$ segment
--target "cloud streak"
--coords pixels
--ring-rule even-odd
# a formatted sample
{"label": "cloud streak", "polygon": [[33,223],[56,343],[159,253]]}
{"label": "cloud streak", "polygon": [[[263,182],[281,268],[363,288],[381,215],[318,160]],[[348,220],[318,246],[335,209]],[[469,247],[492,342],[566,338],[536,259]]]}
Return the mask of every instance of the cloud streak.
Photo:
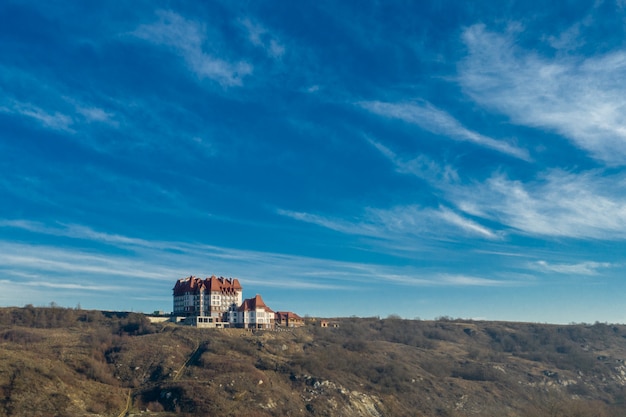
{"label": "cloud streak", "polygon": [[[626,176],[622,173],[608,173],[603,170],[590,170],[577,173],[554,169],[539,173],[535,180],[524,182],[510,178],[502,173],[495,173],[484,182],[462,183],[455,168],[448,165],[442,165],[422,155],[410,160],[403,159],[381,143],[368,139],[377,150],[394,164],[396,171],[421,178],[440,191],[447,204],[458,210],[454,211],[443,208],[439,208],[439,216],[448,222],[485,237],[493,239],[505,233],[518,233],[541,237],[564,237],[580,239],[617,240],[626,239]],[[495,232],[480,225],[480,220],[500,223],[504,228],[503,232]],[[462,214],[470,216],[477,220],[467,220]]]}
{"label": "cloud streak", "polygon": [[74,122],[72,117],[58,111],[49,112],[42,108],[32,104],[18,101],[13,101],[4,106],[0,106],[0,112],[9,114],[13,114],[29,118],[34,120],[44,127],[49,129],[61,131],[69,133],[74,133],[72,126]]}
{"label": "cloud streak", "polygon": [[[92,240],[91,247],[103,239],[124,249],[121,255],[95,249],[89,251],[75,247],[64,248],[30,244],[20,244],[0,239],[0,273],[6,278],[39,288],[36,284],[43,281],[50,290],[75,290],[87,293],[103,291],[113,293],[129,287],[135,288],[150,287],[149,294],[163,292],[169,293],[171,283],[177,278],[190,275],[217,274],[226,270],[246,281],[247,285],[259,288],[326,290],[357,290],[360,286],[374,285],[382,278],[398,284],[436,286],[491,286],[508,285],[505,281],[477,278],[461,279],[454,274],[437,273],[427,277],[418,270],[381,265],[357,263],[264,252],[249,251],[198,244],[175,242],[147,241],[140,239],[97,232],[85,226],[64,227],[50,227],[24,220],[10,221],[4,220],[0,226],[73,239]],[[211,271],[206,270],[207,263],[213,266]]]}
{"label": "cloud streak", "polygon": [[218,57],[214,54],[205,52],[204,47],[207,38],[204,27],[200,23],[186,19],[182,16],[171,11],[158,11],[159,21],[151,24],[140,25],[132,34],[136,37],[158,45],[169,47],[183,58],[189,69],[200,78],[209,78],[226,87],[241,86],[244,78],[253,72],[253,66],[246,61],[230,62]]}
{"label": "cloud streak", "polygon": [[417,237],[427,237],[431,239],[451,239],[462,236],[469,236],[492,240],[497,240],[501,238],[500,234],[444,206],[436,208],[421,207],[417,205],[408,205],[404,206],[398,206],[388,209],[366,208],[359,219],[348,219],[330,218],[312,213],[298,212],[280,209],[278,214],[347,234],[366,236],[392,241],[403,241],[407,243]]}
{"label": "cloud streak", "polygon": [[457,182],[459,178],[457,171],[453,166],[449,165],[443,166],[426,156],[421,154],[411,159],[405,159],[400,157],[390,149],[378,141],[368,138],[368,142],[373,146],[394,165],[397,172],[404,174],[410,174],[434,184],[441,183],[446,183]]}
{"label": "cloud streak", "polygon": [[614,267],[615,265],[605,262],[599,262],[589,261],[572,264],[553,264],[546,262],[548,261],[541,260],[530,266],[532,266],[539,270],[547,272],[555,272],[560,274],[579,275],[599,275],[599,270]]}
{"label": "cloud streak", "polygon": [[509,143],[491,138],[466,128],[457,120],[448,113],[425,101],[393,103],[377,101],[365,101],[357,103],[357,105],[374,114],[416,125],[425,130],[434,134],[447,137],[454,140],[470,142],[482,147],[488,148],[529,162],[530,158],[527,151]]}
{"label": "cloud streak", "polygon": [[259,47],[265,50],[266,54],[270,57],[276,59],[281,58],[285,53],[285,47],[280,40],[265,27],[257,22],[253,22],[250,18],[240,19],[240,23],[247,33],[249,41],[255,46]]}
{"label": "cloud streak", "polygon": [[382,273],[382,278],[389,281],[406,285],[417,286],[442,287],[503,287],[525,285],[522,282],[513,280],[502,280],[459,274],[455,274],[437,273],[427,277],[420,275],[415,276],[409,275],[395,275]]}
{"label": "cloud streak", "polygon": [[622,165],[626,163],[626,105],[623,99],[626,94],[626,86],[623,82],[626,71],[626,51],[618,50],[598,56],[580,57],[569,55],[558,55],[550,59],[522,49],[515,44],[515,32],[503,34],[488,31],[483,24],[470,26],[463,34],[463,39],[469,50],[468,56],[460,63],[458,80],[466,93],[479,104],[508,116],[513,123],[538,128],[548,129],[565,137],[578,147],[587,151],[592,157],[611,165]]}
{"label": "cloud streak", "polygon": [[525,183],[509,179],[503,175],[494,175],[483,184],[465,187],[453,186],[448,189],[449,197],[462,210],[472,215],[492,220],[517,230],[522,233],[538,236],[566,237],[584,239],[621,240],[626,238],[626,179],[623,174],[605,175],[599,171],[593,171],[577,174],[559,170],[551,170],[533,182]]}

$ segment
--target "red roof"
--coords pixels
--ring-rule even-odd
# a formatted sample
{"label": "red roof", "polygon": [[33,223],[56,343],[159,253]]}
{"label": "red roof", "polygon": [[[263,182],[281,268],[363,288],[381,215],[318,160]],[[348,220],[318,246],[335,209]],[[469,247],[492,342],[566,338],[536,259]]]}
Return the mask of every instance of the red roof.
{"label": "red roof", "polygon": [[233,294],[243,289],[237,278],[228,278],[212,276],[204,280],[190,275],[190,277],[179,279],[176,283],[173,289],[175,296],[182,295],[186,293],[198,294],[200,291],[219,292],[229,294]]}
{"label": "red roof", "polygon": [[277,319],[281,320],[302,320],[304,319],[295,313],[291,312],[276,312],[275,314]]}
{"label": "red roof", "polygon": [[258,309],[262,309],[268,312],[274,312],[265,304],[260,295],[257,294],[254,298],[247,299],[243,301],[242,305],[238,309],[238,311],[254,311]]}

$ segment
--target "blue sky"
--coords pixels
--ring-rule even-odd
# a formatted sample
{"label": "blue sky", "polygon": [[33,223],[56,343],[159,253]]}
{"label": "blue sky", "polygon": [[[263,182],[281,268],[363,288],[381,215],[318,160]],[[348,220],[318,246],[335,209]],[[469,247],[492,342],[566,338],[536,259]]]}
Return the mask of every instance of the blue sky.
{"label": "blue sky", "polygon": [[90,2],[7,0],[0,9],[0,305],[45,305],[141,311],[171,310],[171,290],[176,279],[189,275],[239,277],[246,298],[260,293],[271,308],[318,316],[450,317],[545,322],[626,322],[626,1],[518,2],[399,1],[231,2]]}

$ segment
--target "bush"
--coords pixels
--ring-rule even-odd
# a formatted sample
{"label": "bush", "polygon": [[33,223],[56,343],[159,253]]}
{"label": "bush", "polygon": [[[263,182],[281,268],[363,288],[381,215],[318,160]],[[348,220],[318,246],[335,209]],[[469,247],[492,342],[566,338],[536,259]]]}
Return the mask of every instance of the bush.
{"label": "bush", "polygon": [[22,329],[10,329],[0,334],[0,340],[2,340],[23,345],[27,345],[40,342],[45,338],[30,331]]}

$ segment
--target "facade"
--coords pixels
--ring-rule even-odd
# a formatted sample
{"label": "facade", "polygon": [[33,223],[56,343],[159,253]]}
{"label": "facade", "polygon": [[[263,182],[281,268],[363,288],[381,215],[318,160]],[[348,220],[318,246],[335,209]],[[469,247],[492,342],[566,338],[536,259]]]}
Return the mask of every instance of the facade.
{"label": "facade", "polygon": [[190,277],[179,279],[176,283],[173,289],[173,314],[177,316],[200,316],[213,318],[212,322],[219,322],[228,321],[229,314],[229,310],[234,311],[242,304],[242,287],[237,279],[212,276],[203,280],[193,276]]}
{"label": "facade", "polygon": [[244,300],[240,307],[231,316],[231,322],[235,327],[255,329],[269,329],[274,328],[275,313],[265,304],[260,295],[257,294],[254,298]]}
{"label": "facade", "polygon": [[303,318],[292,312],[275,312],[275,325],[283,327],[299,327],[304,326],[305,323]]}
{"label": "facade", "polygon": [[200,328],[225,328],[230,327],[230,323],[229,323],[221,318],[210,317],[206,316],[190,316],[185,318],[182,321],[183,324],[192,326]]}

